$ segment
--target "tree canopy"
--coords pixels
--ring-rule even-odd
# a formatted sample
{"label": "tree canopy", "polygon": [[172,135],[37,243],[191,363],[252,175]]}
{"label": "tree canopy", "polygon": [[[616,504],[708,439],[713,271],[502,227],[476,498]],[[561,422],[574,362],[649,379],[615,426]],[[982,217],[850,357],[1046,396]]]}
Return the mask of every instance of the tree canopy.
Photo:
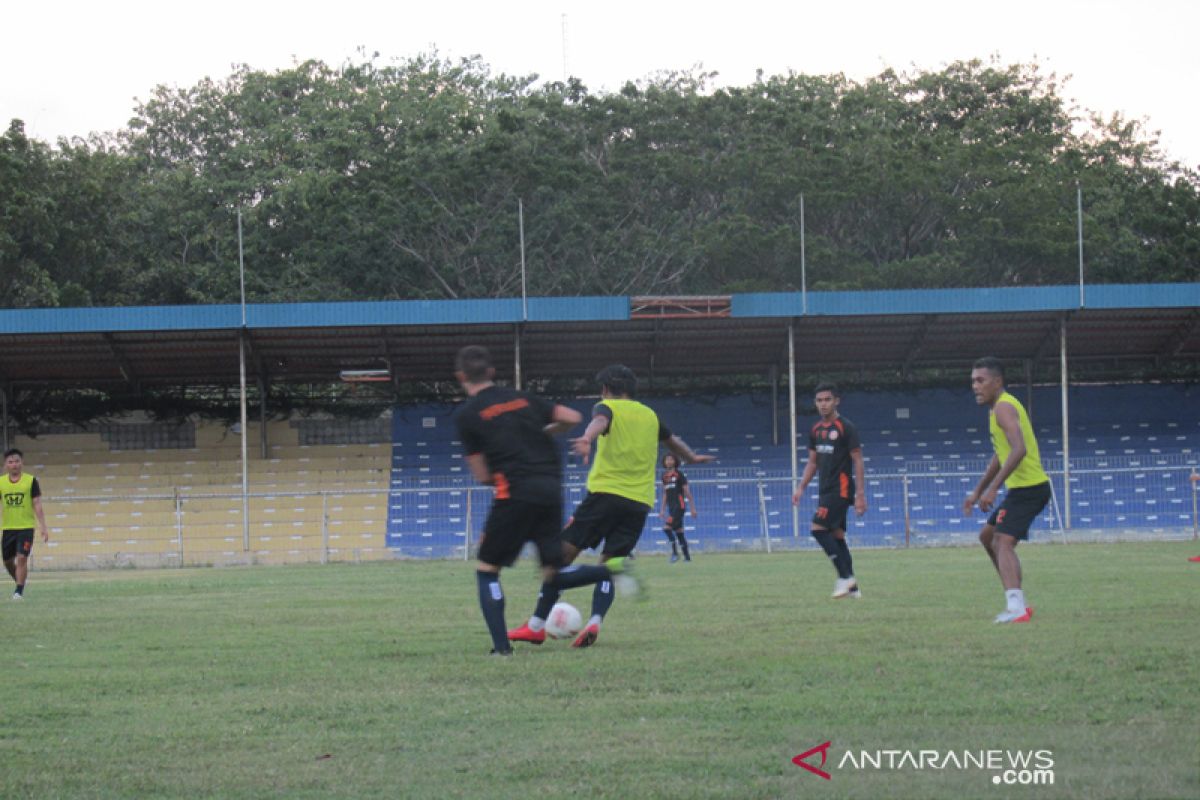
{"label": "tree canopy", "polygon": [[886,72],[859,83],[838,75],[761,75],[748,87],[713,88],[711,74],[681,71],[627,84],[615,93],[594,93],[582,84],[494,74],[478,58],[452,62],[424,55],[384,66],[368,58],[335,67],[313,60],[273,73],[240,68],[227,77],[184,88],[157,87],[121,132],[49,144],[27,138],[18,119],[0,137],[0,306],[15,307],[215,303],[238,299],[237,210],[243,213],[248,298],[252,301],[498,297],[520,293],[518,202],[523,203],[528,290],[533,295],[688,294],[796,290],[801,285],[801,202],[809,290],[1068,284],[1077,278],[1076,187],[1083,189],[1086,272],[1090,282],[1200,281],[1200,178],[1167,158],[1140,125],[1122,118],[1076,120],[1055,80],[1033,64],[958,62],[938,71]]}

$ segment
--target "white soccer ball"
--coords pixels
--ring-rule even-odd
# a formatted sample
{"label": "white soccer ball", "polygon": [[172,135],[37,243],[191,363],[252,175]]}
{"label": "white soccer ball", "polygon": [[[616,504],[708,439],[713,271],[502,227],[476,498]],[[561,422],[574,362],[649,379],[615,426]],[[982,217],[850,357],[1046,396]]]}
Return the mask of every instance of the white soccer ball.
{"label": "white soccer ball", "polygon": [[571,604],[560,601],[553,606],[546,621],[545,628],[548,636],[555,639],[564,639],[576,636],[583,629],[583,619],[580,611]]}

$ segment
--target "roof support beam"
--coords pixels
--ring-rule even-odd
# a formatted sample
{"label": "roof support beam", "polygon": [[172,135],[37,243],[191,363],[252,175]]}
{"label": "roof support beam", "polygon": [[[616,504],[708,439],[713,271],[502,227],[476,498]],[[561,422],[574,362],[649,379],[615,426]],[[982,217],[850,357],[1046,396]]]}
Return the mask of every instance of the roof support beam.
{"label": "roof support beam", "polygon": [[389,373],[394,398],[398,398],[400,390],[398,374],[395,368],[395,355],[392,347],[388,328],[381,325],[378,329],[381,345],[381,354]]}
{"label": "roof support beam", "polygon": [[903,375],[908,375],[916,359],[925,345],[930,330],[938,316],[932,314],[928,314],[923,316],[920,327],[910,342],[907,354],[902,369]]}
{"label": "roof support beam", "polygon": [[1035,365],[1040,361],[1059,351],[1061,328],[1069,319],[1072,312],[1068,312],[1061,315],[1048,324],[1045,332],[1038,346],[1030,358]]}
{"label": "roof support beam", "polygon": [[1190,338],[1200,329],[1200,311],[1192,310],[1190,314],[1190,318],[1176,327],[1163,343],[1163,350],[1171,357],[1175,357],[1180,354]]}
{"label": "roof support beam", "polygon": [[118,366],[119,371],[124,379],[135,392],[140,392],[140,382],[131,364],[118,345],[115,337],[112,333],[104,332],[102,336]]}

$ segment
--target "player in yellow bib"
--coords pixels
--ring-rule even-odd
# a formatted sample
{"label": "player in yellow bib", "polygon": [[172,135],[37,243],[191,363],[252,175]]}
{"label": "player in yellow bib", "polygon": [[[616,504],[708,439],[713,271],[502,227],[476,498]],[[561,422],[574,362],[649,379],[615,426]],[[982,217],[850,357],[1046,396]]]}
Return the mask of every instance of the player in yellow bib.
{"label": "player in yellow bib", "polygon": [[[989,407],[989,429],[995,454],[977,486],[964,502],[963,513],[968,516],[975,505],[985,512],[992,512],[978,537],[989,555],[1005,590],[1006,610],[996,617],[996,623],[1022,623],[1031,621],[1034,609],[1027,604],[1022,588],[1022,570],[1015,549],[1018,542],[1027,538],[1030,526],[1051,499],[1050,481],[1042,466],[1038,445],[1025,409],[1019,401],[1005,390],[1003,364],[997,359],[988,357],[976,361],[971,374],[972,388],[977,404]],[[1003,502],[996,508],[999,491],[1003,484],[1007,489]]]}
{"label": "player in yellow bib", "polygon": [[40,530],[43,542],[48,541],[49,534],[41,502],[41,489],[36,477],[23,471],[23,452],[13,447],[4,453],[5,475],[0,478],[0,524],[3,530],[0,545],[4,566],[16,584],[13,600],[23,599],[28,570],[28,561],[33,545],[35,526]]}
{"label": "player in yellow bib", "polygon": [[[685,463],[702,463],[714,460],[712,455],[696,455],[687,444],[666,427],[651,408],[635,400],[637,380],[632,370],[622,365],[611,365],[596,375],[601,387],[601,401],[594,406],[592,419],[582,436],[572,441],[572,451],[587,463],[595,444],[595,452],[587,482],[588,492],[563,530],[563,562],[570,565],[582,550],[601,547],[602,562],[627,556],[633,552],[655,500],[657,460],[660,442]],[[509,640],[540,644],[545,640],[544,622],[560,593],[551,583],[544,583],[533,616],[523,625],[508,632]],[[614,601],[612,581],[601,581],[593,591],[592,615],[572,646],[587,647],[596,642],[603,618]]]}

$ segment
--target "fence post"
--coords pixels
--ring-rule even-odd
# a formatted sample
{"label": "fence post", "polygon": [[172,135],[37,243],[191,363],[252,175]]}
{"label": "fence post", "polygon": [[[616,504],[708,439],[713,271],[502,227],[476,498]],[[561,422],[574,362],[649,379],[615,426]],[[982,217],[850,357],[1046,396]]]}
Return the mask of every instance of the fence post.
{"label": "fence post", "polygon": [[321,564],[327,564],[329,560],[329,524],[327,500],[328,498],[328,492],[321,491],[322,511],[321,517],[322,521],[321,527],[322,543]]}
{"label": "fence post", "polygon": [[176,522],[177,547],[180,567],[184,567],[183,517],[182,519],[182,502],[180,492],[178,487],[173,487],[174,499],[174,506]]}
{"label": "fence post", "polygon": [[909,547],[911,535],[910,520],[909,495],[909,479],[907,474],[902,475],[903,504],[905,547]]}
{"label": "fence post", "polygon": [[1198,517],[1198,503],[1197,496],[1200,489],[1200,484],[1195,481],[1197,473],[1195,468],[1193,468],[1189,477],[1189,482],[1192,487],[1193,513],[1193,540],[1200,538],[1200,517]]}
{"label": "fence post", "polygon": [[764,486],[763,482],[758,482],[757,487],[760,515],[760,522],[765,542],[765,547],[768,554],[772,553],[769,529],[769,522],[767,513]]}
{"label": "fence post", "polygon": [[466,490],[467,497],[466,502],[464,535],[464,560],[470,560],[471,538],[472,500],[474,492],[474,488],[468,487]]}

